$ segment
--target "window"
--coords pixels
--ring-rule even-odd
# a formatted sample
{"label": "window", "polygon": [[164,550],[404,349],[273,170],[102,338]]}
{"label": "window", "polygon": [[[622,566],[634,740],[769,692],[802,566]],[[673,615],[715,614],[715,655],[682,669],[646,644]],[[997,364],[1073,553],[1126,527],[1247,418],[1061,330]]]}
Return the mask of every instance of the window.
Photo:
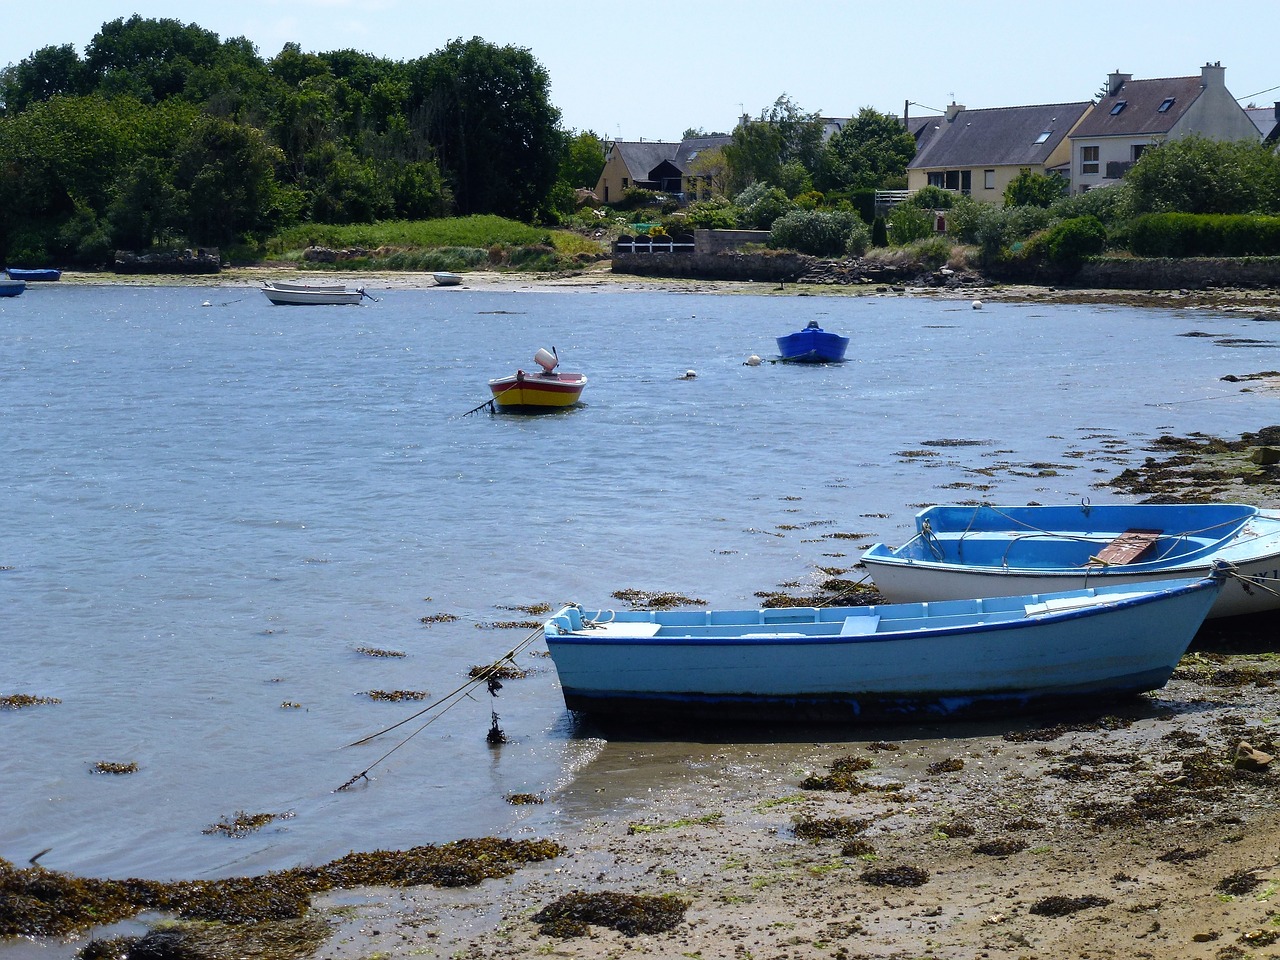
{"label": "window", "polygon": [[1145,150],[1146,144],[1135,144],[1131,146],[1131,160],[1134,162],[1138,161]]}
{"label": "window", "polygon": [[1110,115],[1114,116],[1120,114],[1125,108],[1128,101],[1120,100],[1111,108]]}
{"label": "window", "polygon": [[621,181],[622,187],[624,190],[627,189],[629,183],[628,178],[623,177]]}
{"label": "window", "polygon": [[984,170],[984,189],[995,189],[995,169]]}
{"label": "window", "polygon": [[1083,146],[1081,149],[1081,174],[1097,174],[1099,171],[1099,146]]}
{"label": "window", "polygon": [[1042,144],[1046,142],[1052,134],[1052,130],[1045,130],[1039,134],[1039,135],[1034,142],[1037,144]]}
{"label": "window", "polygon": [[1163,113],[1168,111],[1172,107],[1175,102],[1175,98],[1170,97],[1163,100],[1157,111]]}

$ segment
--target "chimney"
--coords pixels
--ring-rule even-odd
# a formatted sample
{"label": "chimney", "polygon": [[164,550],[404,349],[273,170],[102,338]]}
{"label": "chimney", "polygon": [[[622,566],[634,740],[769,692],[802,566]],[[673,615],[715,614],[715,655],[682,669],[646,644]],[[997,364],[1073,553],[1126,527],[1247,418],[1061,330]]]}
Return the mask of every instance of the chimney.
{"label": "chimney", "polygon": [[945,118],[948,123],[952,122],[959,113],[965,110],[965,106],[962,104],[957,104],[954,100],[946,109]]}
{"label": "chimney", "polygon": [[1108,74],[1107,91],[1107,96],[1115,96],[1123,85],[1133,78],[1131,73],[1121,73],[1117,71]]}
{"label": "chimney", "polygon": [[1274,115],[1277,122],[1280,123],[1280,101],[1274,101]]}
{"label": "chimney", "polygon": [[1201,70],[1202,86],[1206,88],[1225,88],[1225,83],[1224,76],[1225,70],[1220,61],[1210,64],[1206,63]]}

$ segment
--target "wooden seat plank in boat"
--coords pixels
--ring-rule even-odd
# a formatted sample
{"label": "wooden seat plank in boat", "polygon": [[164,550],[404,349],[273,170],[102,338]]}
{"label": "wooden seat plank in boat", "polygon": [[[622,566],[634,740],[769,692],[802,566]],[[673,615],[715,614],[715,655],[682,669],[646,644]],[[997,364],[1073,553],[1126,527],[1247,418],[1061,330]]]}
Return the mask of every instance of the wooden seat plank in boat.
{"label": "wooden seat plank in boat", "polygon": [[1115,538],[1094,556],[1090,557],[1090,564],[1121,565],[1133,562],[1152,546],[1162,533],[1162,530],[1141,529],[1135,528],[1126,531]]}

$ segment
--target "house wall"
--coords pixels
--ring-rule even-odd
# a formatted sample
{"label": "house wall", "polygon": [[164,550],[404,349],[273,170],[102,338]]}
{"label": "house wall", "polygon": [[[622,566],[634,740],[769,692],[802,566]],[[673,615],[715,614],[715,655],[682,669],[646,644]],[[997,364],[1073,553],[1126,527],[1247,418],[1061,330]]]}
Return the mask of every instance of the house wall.
{"label": "house wall", "polygon": [[621,201],[626,191],[635,185],[631,174],[619,150],[611,150],[608,158],[599,178],[594,192],[602,204],[615,204]]}
{"label": "house wall", "polygon": [[[979,201],[1002,205],[1005,191],[1011,181],[1025,169],[1029,169],[1037,173],[1044,173],[1046,168],[1039,166],[1017,165],[996,165],[984,167],[960,168],[969,170],[972,184],[968,195]],[[928,174],[932,172],[941,172],[942,168],[924,169],[909,169],[907,173],[908,180],[907,189],[913,192],[928,185]],[[994,171],[993,188],[987,188],[985,173],[989,170]]]}
{"label": "house wall", "polygon": [[[1170,132],[1171,139],[1197,134],[1219,141],[1259,140],[1257,128],[1244,110],[1225,87],[1218,76],[1216,83],[1211,81]],[[1220,71],[1221,68],[1206,66],[1201,72]]]}

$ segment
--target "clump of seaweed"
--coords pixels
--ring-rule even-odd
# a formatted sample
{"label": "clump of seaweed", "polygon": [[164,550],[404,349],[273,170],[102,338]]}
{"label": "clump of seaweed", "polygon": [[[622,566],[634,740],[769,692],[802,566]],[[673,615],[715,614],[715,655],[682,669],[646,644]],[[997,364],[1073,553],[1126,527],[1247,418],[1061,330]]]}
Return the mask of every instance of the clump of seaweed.
{"label": "clump of seaweed", "polygon": [[314,955],[330,936],[333,929],[320,918],[300,918],[236,925],[182,922],[167,924],[139,938],[124,937],[90,941],[77,955],[77,960],[120,960],[126,958],[161,960],[176,960],[180,958],[269,957],[273,960],[303,960]]}
{"label": "clump of seaweed", "polygon": [[419,618],[420,622],[427,625],[439,623],[448,623],[457,621],[460,618],[456,615],[447,613],[436,613],[438,614],[428,615]]}
{"label": "clump of seaweed", "polygon": [[93,772],[99,774],[125,775],[135,773],[139,768],[137,762],[130,762],[124,763],[120,762],[98,761],[93,766]]}
{"label": "clump of seaweed", "polygon": [[794,832],[796,837],[816,842],[823,840],[845,840],[860,834],[870,826],[871,820],[847,817],[836,817],[832,818],[802,818],[795,821]]}
{"label": "clump of seaweed", "polygon": [[874,762],[869,758],[855,755],[847,755],[836,758],[830,765],[829,769],[832,774],[851,774],[869,769],[874,766]]}
{"label": "clump of seaweed", "polygon": [[543,804],[544,800],[541,796],[529,793],[507,793],[504,798],[507,803],[513,805],[530,805]]}
{"label": "clump of seaweed", "polygon": [[1161,855],[1157,859],[1163,862],[1180,864],[1205,858],[1209,854],[1209,850],[1203,848],[1188,850],[1179,846]]}
{"label": "clump of seaweed", "polygon": [[587,893],[576,891],[559,898],[533,915],[532,920],[539,925],[539,933],[564,938],[587,935],[591,924],[608,927],[628,936],[660,933],[672,930],[683,921],[689,902],[671,894],[657,896],[608,892]]}
{"label": "clump of seaweed", "polygon": [[525,613],[531,616],[541,616],[552,612],[552,607],[549,603],[543,602],[539,603],[523,605],[498,605],[500,609],[512,610]]}
{"label": "clump of seaweed", "polygon": [[1096,895],[1086,895],[1075,897],[1056,895],[1039,900],[1031,906],[1030,912],[1035,915],[1051,917],[1063,917],[1089,908],[1105,906],[1113,903],[1110,899]]}
{"label": "clump of seaweed", "polygon": [[425,700],[429,695],[429,691],[397,690],[381,690],[376,689],[365,691],[364,695],[374,700],[391,702],[414,701]]}
{"label": "clump of seaweed", "polygon": [[511,663],[498,663],[494,664],[473,666],[468,672],[468,676],[473,679],[492,679],[505,680],[524,679],[528,672]]}
{"label": "clump of seaweed", "polygon": [[930,763],[927,768],[927,772],[931,775],[938,775],[951,772],[958,772],[964,768],[964,759],[956,757],[952,757]]}
{"label": "clump of seaweed", "polygon": [[542,628],[542,621],[530,620],[516,621],[518,620],[509,620],[505,621],[495,621],[487,623],[475,623],[476,629],[517,629],[532,630]]}
{"label": "clump of seaweed", "polygon": [[355,652],[365,656],[377,658],[402,658],[406,656],[405,651],[390,650],[366,646],[360,646],[355,648]]}
{"label": "clump of seaweed", "polygon": [[874,846],[868,841],[860,838],[856,838],[848,841],[843,846],[841,850],[841,856],[846,857],[855,857],[874,856],[876,851]]}
{"label": "clump of seaweed", "polygon": [[62,703],[60,699],[53,697],[42,697],[25,694],[13,694],[0,697],[0,708],[9,709],[19,709],[32,706]]}
{"label": "clump of seaweed", "polygon": [[1076,724],[1062,723],[1018,731],[1009,731],[1002,735],[1006,741],[1018,743],[1027,742],[1050,742],[1072,732],[1087,732],[1110,731],[1126,729],[1134,723],[1135,719],[1112,716],[1106,716],[1095,721]]}
{"label": "clump of seaweed", "polygon": [[205,834],[219,833],[234,838],[243,838],[278,819],[287,819],[293,817],[293,813],[277,814],[266,813],[256,814],[250,814],[244,811],[237,811],[230,820],[226,818],[201,831]]}
{"label": "clump of seaweed", "polygon": [[973,849],[975,853],[990,856],[1003,857],[1012,855],[1027,849],[1029,845],[1025,840],[1018,838],[1009,838],[997,838],[979,843]]}
{"label": "clump of seaweed", "polygon": [[628,604],[634,609],[669,609],[682,606],[705,606],[706,601],[672,592],[660,591],[647,591],[634,588],[629,588],[612,592],[612,597]]}
{"label": "clump of seaweed", "polygon": [[1226,894],[1236,896],[1247,894],[1262,882],[1252,870],[1242,870],[1224,877],[1216,885],[1216,889]]}
{"label": "clump of seaweed", "polygon": [[969,821],[961,819],[943,821],[934,825],[934,831],[948,838],[971,837],[975,835],[976,829]]}
{"label": "clump of seaweed", "polygon": [[564,848],[554,841],[482,838],[398,851],[352,853],[322,866],[297,868],[259,876],[224,880],[165,882],[136,879],[121,881],[79,877],[35,866],[20,869],[0,858],[0,936],[64,936],[96,926],[118,922],[149,910],[173,913],[184,919],[239,924],[301,919],[309,908],[311,894],[332,890],[372,886],[404,887],[422,885],[446,887],[474,886],[486,879],[505,877],[524,864],[552,859],[564,853]]}
{"label": "clump of seaweed", "polygon": [[929,879],[929,872],[923,868],[907,865],[894,865],[896,866],[874,867],[869,869],[860,876],[863,881],[877,886],[918,887],[926,883]]}
{"label": "clump of seaweed", "polygon": [[875,764],[870,758],[852,755],[837,757],[829,766],[829,772],[825,775],[810,774],[800,784],[801,789],[861,793],[871,788],[856,777],[857,773],[871,768]]}
{"label": "clump of seaweed", "polygon": [[901,748],[899,744],[883,741],[877,741],[868,744],[866,749],[874,751],[899,751]]}

